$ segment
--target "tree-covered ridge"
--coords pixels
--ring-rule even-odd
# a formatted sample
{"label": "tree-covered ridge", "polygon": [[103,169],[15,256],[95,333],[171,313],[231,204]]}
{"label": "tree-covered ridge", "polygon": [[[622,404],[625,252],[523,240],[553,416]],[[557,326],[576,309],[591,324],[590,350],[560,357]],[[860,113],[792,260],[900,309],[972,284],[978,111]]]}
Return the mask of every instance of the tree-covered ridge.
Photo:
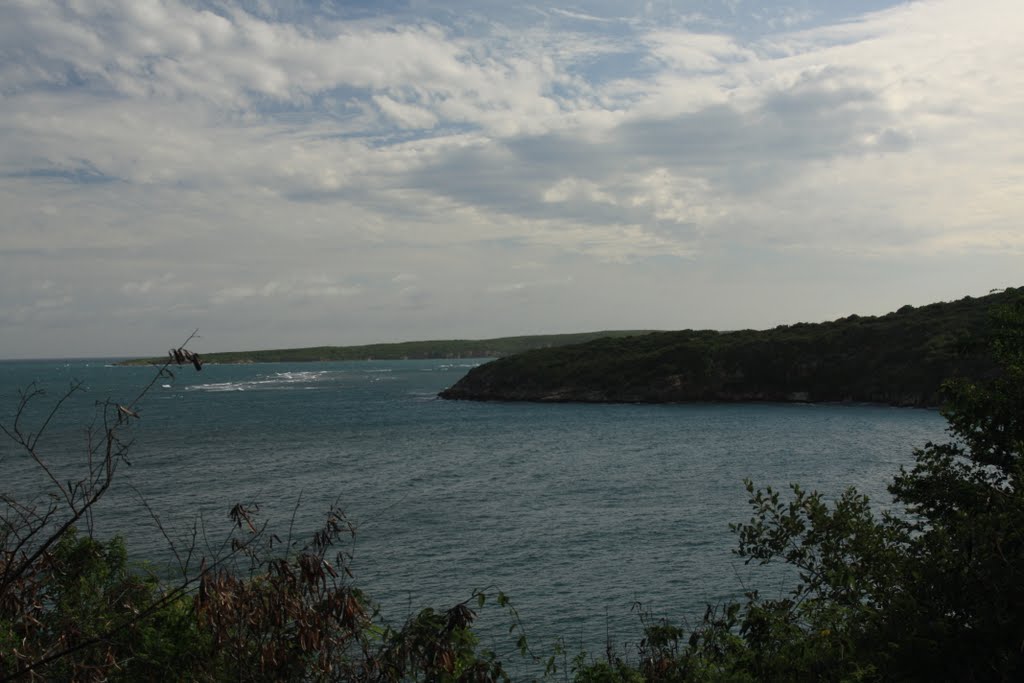
{"label": "tree-covered ridge", "polygon": [[884,316],[850,316],[826,323],[783,325],[768,330],[659,332],[638,336],[599,339],[587,343],[533,351],[502,358],[471,370],[461,381],[440,395],[450,399],[609,402],[739,401],[808,401],[875,402],[899,405],[938,406],[942,381],[954,376],[981,377],[992,369],[993,361],[982,345],[967,343],[985,334],[989,310],[1024,291],[1023,287],[947,303],[936,303],[917,308],[906,306]]}
{"label": "tree-covered ridge", "polygon": [[[602,331],[568,334],[532,335],[476,340],[457,339],[453,340],[414,341],[353,346],[323,346],[303,348],[228,352],[203,354],[203,361],[211,363],[252,363],[422,359],[489,358],[500,357],[535,349],[582,343],[603,337],[614,337],[644,334],[649,331],[625,330],[621,331]],[[135,359],[123,361],[121,365],[144,365],[164,363],[164,358],[149,359]]]}

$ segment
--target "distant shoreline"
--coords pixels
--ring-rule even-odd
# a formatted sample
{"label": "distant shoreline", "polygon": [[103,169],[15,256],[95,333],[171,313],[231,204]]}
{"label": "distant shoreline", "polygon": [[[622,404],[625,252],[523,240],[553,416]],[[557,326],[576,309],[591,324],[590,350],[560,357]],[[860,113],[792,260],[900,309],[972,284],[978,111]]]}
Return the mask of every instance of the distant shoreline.
{"label": "distant shoreline", "polygon": [[[289,362],[367,361],[378,360],[454,360],[504,357],[531,350],[583,343],[605,337],[617,338],[649,334],[652,330],[606,330],[592,332],[546,335],[532,335],[476,340],[435,340],[387,343],[353,346],[327,346],[251,351],[204,353],[197,349],[190,349],[200,354],[204,363],[215,364],[235,364]],[[164,363],[167,356],[157,357],[124,359],[115,363],[124,366],[143,366]]]}
{"label": "distant shoreline", "polygon": [[[473,360],[488,361],[499,357],[493,354],[486,356],[452,357],[374,357],[332,358],[318,359],[314,358],[302,359],[287,358],[278,360],[208,360],[206,356],[202,357],[204,366],[229,365],[266,365],[286,363],[316,363],[339,362],[410,361],[437,360]],[[142,367],[161,366],[167,362],[167,357],[162,358],[116,359],[111,363],[108,359],[108,364],[115,367]],[[76,359],[80,360],[94,360],[92,359]]]}

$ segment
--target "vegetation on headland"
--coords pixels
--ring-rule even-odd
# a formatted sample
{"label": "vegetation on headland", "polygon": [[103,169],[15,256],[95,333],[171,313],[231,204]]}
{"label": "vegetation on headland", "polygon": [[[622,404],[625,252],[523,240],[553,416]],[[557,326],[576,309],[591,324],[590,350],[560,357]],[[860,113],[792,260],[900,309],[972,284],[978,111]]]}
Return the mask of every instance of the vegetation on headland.
{"label": "vegetation on headland", "polygon": [[[648,331],[623,330],[547,335],[531,335],[478,340],[447,340],[415,341],[354,346],[327,346],[287,349],[208,353],[203,355],[203,362],[228,364],[251,363],[307,362],[368,360],[441,359],[472,358],[497,358],[530,350],[586,342],[597,338],[642,335]],[[121,360],[120,365],[161,365],[167,358]]]}
{"label": "vegetation on headland", "polygon": [[[537,677],[588,683],[647,681],[1016,681],[1024,674],[1024,299],[1020,294],[993,306],[987,344],[994,365],[986,378],[945,383],[950,441],[915,450],[915,466],[896,475],[890,488],[898,507],[890,514],[880,514],[852,488],[833,501],[794,485],[789,495],[748,484],[750,521],[732,527],[739,541],[736,553],[750,563],[782,562],[797,572],[791,592],[769,599],[751,587],[743,600],[711,607],[694,627],[646,619],[634,651],[559,657],[535,657],[504,594],[490,601],[506,611],[517,650],[536,666]],[[308,543],[282,542],[257,521],[253,509],[237,504],[230,513],[236,529],[223,555],[201,559],[180,553],[180,579],[175,583],[133,570],[120,541],[102,542],[74,530],[101,498],[130,447],[129,431],[141,396],[133,402],[101,405],[101,428],[90,442],[89,472],[77,483],[51,477],[55,495],[26,503],[3,496],[0,533],[0,680],[30,677],[51,680],[212,680],[467,681],[511,680],[506,659],[480,645],[472,624],[489,595],[475,590],[467,601],[445,610],[424,609],[396,627],[382,622],[369,599],[357,590],[335,543],[350,530],[337,510],[329,510],[323,527]],[[21,425],[22,408],[4,433],[49,475],[39,440],[50,418],[34,431]],[[39,396],[29,390],[21,407]]]}
{"label": "vegetation on headland", "polygon": [[440,394],[442,398],[478,400],[613,402],[747,401],[868,402],[913,406],[939,406],[942,381],[953,376],[982,377],[993,369],[993,361],[984,344],[967,349],[968,340],[976,340],[984,334],[990,308],[1016,298],[1024,289],[1010,289],[986,296],[918,307],[906,306],[884,316],[850,316],[826,323],[783,325],[767,330],[657,332],[639,336],[599,339],[585,343],[533,351],[501,358],[473,369],[463,379]]}

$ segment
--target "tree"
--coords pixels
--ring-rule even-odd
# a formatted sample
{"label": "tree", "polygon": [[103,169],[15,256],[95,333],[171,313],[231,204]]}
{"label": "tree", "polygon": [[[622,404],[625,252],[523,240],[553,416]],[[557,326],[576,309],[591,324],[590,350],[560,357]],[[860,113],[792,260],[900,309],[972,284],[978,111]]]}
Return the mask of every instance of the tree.
{"label": "tree", "polygon": [[761,489],[746,481],[753,514],[748,522],[732,526],[739,539],[737,553],[749,563],[785,563],[796,573],[796,584],[788,595],[768,600],[752,589],[745,600],[707,611],[700,625],[688,632],[666,623],[646,624],[636,667],[612,658],[575,669],[578,681],[690,681],[1019,680],[1024,676],[1024,295],[993,310],[988,344],[1000,367],[988,377],[976,380],[952,379],[944,384],[949,441],[916,449],[914,467],[900,470],[890,487],[897,509],[891,513],[877,513],[868,499],[851,487],[830,504],[823,495],[794,485],[788,498],[771,488]]}
{"label": "tree", "polygon": [[798,569],[800,580],[789,599],[765,602],[752,594],[737,625],[743,638],[745,666],[757,675],[778,674],[788,667],[809,677],[838,679],[865,677],[885,679],[1016,680],[1024,675],[1024,297],[994,310],[989,345],[1001,368],[985,380],[954,379],[945,383],[949,442],[928,444],[915,452],[915,466],[896,475],[890,489],[901,513],[875,516],[867,499],[850,489],[829,507],[818,493],[807,494],[796,486],[788,504],[774,490],[757,491],[748,483],[754,514],[749,523],[736,526],[740,541],[738,552],[750,562],[784,561]]}
{"label": "tree", "polygon": [[890,490],[911,515],[905,526],[910,538],[902,579],[909,589],[891,604],[887,626],[890,632],[898,627],[905,633],[893,651],[893,662],[919,656],[937,676],[974,680],[1009,680],[1024,677],[1024,299],[995,311],[991,345],[1003,371],[986,382],[953,381],[946,384],[951,404],[945,413],[953,440],[944,444],[929,444],[917,454],[915,467],[898,475]]}

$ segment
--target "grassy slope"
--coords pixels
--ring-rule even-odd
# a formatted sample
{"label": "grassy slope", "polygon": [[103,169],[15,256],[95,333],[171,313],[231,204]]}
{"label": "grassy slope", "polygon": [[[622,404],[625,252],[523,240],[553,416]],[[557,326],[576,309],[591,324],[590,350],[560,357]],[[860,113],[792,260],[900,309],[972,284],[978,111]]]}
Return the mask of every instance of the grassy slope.
{"label": "grassy slope", "polygon": [[907,306],[885,316],[852,316],[820,324],[804,323],[761,331],[746,330],[733,332],[697,331],[661,332],[528,352],[494,361],[475,369],[441,396],[446,398],[484,400],[671,402],[703,400],[723,401],[861,401],[908,405],[938,405],[942,380],[959,374],[976,375],[989,371],[992,362],[978,352],[963,353],[968,340],[984,334],[990,306],[1024,294],[1023,288],[980,297],[914,308]]}

